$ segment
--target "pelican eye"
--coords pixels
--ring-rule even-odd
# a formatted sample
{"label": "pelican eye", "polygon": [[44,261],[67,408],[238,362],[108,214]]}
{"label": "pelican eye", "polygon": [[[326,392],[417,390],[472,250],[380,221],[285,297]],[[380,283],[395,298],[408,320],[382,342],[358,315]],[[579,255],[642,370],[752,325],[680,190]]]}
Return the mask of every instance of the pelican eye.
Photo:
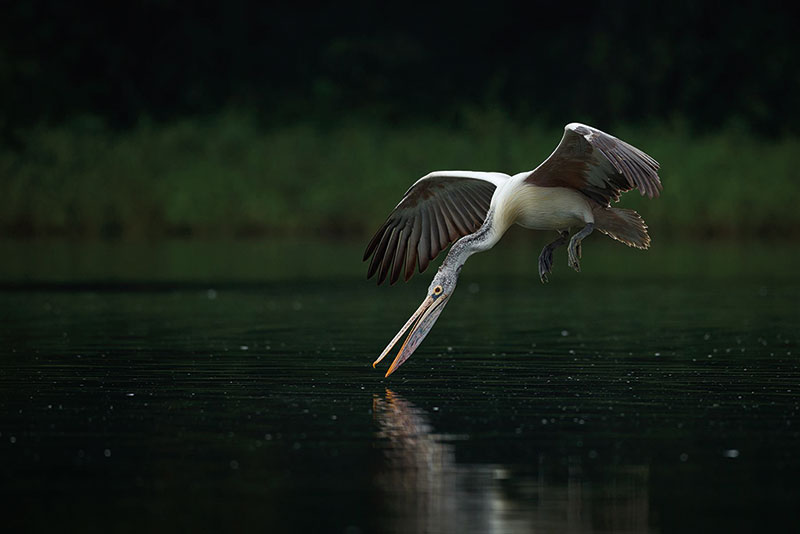
{"label": "pelican eye", "polygon": [[443,290],[441,286],[436,286],[433,290],[433,294],[435,295],[439,295],[441,294]]}

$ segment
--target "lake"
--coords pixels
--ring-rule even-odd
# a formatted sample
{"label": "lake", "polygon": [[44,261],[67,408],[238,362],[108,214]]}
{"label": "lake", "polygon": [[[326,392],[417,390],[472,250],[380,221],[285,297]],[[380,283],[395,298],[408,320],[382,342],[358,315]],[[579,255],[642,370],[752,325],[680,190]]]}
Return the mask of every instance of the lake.
{"label": "lake", "polygon": [[513,231],[506,242],[469,260],[447,309],[416,353],[389,379],[383,377],[391,357],[376,370],[370,364],[423,299],[432,271],[390,288],[365,281],[361,243],[314,240],[131,243],[50,241],[0,242],[0,440],[4,526],[14,531],[143,532],[259,530],[270,532],[771,532],[795,530],[800,524],[800,328],[800,252],[795,243],[681,242],[655,239],[653,249],[642,253],[594,236],[583,244],[582,274],[567,269],[565,251],[559,249],[549,285],[539,283],[535,262],[545,237]]}

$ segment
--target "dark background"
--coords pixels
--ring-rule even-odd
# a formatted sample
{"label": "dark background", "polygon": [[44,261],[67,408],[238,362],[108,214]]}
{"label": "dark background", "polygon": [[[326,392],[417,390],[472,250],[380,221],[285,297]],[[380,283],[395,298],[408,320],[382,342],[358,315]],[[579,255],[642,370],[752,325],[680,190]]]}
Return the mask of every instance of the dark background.
{"label": "dark background", "polygon": [[579,115],[596,122],[686,119],[699,130],[720,127],[736,121],[766,136],[798,131],[798,94],[800,79],[795,19],[778,4],[601,2],[588,4],[495,2],[483,4],[396,5],[368,2],[311,7],[301,3],[152,1],[123,3],[7,2],[0,25],[1,124],[5,133],[41,121],[60,121],[80,113],[94,113],[120,129],[134,124],[142,114],[160,119],[215,111],[228,104],[254,109],[267,124],[308,116],[331,121],[351,112],[389,120],[449,120],[464,104],[497,105],[509,110],[519,119],[542,118],[560,124],[566,116]]}

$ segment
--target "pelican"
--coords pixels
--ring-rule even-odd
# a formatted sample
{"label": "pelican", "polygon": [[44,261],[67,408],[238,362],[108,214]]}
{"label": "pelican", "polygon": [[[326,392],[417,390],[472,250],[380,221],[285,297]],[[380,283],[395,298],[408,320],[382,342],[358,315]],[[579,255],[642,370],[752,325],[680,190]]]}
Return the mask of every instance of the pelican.
{"label": "pelican", "polygon": [[[378,285],[388,277],[391,285],[403,275],[406,282],[413,275],[416,265],[421,273],[442,250],[452,245],[428,289],[426,298],[374,362],[373,368],[387,355],[406,331],[410,331],[385,376],[389,376],[409,358],[429,332],[453,294],[463,265],[472,254],[492,248],[512,224],[535,230],[558,231],[558,237],[543,248],[538,261],[539,277],[544,284],[552,271],[553,250],[567,243],[568,265],[580,273],[581,242],[596,229],[614,239],[634,248],[647,249],[651,243],[645,222],[635,210],[611,208],[611,201],[619,201],[620,193],[634,189],[651,198],[658,196],[663,186],[658,175],[659,163],[644,152],[607,133],[581,123],[570,123],[554,152],[535,169],[510,176],[501,172],[437,171],[424,176],[412,185],[368,244],[363,259],[370,259],[367,279],[378,273]],[[571,227],[582,227],[570,237]]]}

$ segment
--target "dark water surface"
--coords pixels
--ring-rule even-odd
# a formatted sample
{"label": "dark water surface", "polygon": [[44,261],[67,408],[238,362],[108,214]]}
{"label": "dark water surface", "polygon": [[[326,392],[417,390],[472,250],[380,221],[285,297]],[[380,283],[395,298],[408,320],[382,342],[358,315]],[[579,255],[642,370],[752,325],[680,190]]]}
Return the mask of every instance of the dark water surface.
{"label": "dark water surface", "polygon": [[800,278],[794,273],[800,256],[794,244],[663,245],[643,254],[600,239],[585,243],[582,274],[569,271],[561,253],[549,285],[540,284],[534,270],[539,247],[515,239],[469,261],[447,310],[416,354],[389,380],[369,365],[423,298],[431,273],[404,287],[378,288],[362,280],[359,243],[179,243],[145,244],[0,243],[0,487],[4,525],[13,529],[109,532],[243,530],[273,532],[785,532],[800,527]]}

